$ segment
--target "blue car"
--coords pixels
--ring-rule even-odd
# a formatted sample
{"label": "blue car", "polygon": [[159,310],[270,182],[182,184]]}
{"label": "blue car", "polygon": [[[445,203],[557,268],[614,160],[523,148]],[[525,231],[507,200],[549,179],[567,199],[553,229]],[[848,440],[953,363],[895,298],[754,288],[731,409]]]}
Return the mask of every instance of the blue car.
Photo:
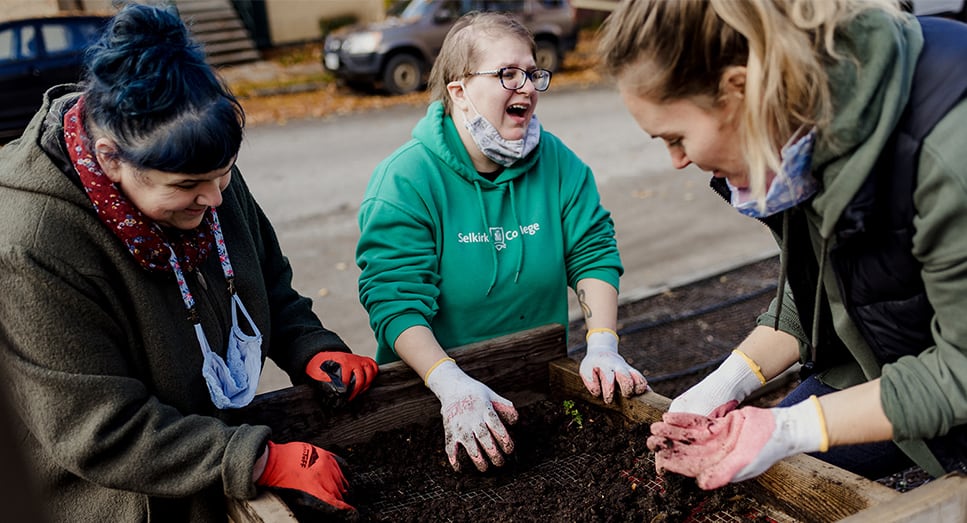
{"label": "blue car", "polygon": [[34,18],[0,22],[0,144],[21,135],[34,114],[41,106],[44,91],[57,84],[77,82],[80,78],[85,50],[95,41],[109,20],[108,16],[81,15]]}

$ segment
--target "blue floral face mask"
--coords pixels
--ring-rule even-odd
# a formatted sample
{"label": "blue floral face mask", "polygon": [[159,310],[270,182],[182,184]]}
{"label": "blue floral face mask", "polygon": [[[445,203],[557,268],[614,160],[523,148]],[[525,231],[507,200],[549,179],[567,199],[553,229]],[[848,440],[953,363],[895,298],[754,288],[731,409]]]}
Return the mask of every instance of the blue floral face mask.
{"label": "blue floral face mask", "polygon": [[[209,343],[195,311],[195,303],[174,250],[169,246],[169,263],[176,278],[189,318],[193,321],[195,333],[203,356],[202,371],[212,402],[219,409],[239,408],[248,405],[256,394],[262,368],[262,335],[234,289],[234,272],[229,257],[216,210],[212,207],[212,231],[222,268],[232,299],[232,323],[224,359],[211,350]],[[247,335],[239,323],[238,310],[242,314],[253,334]]]}
{"label": "blue floral face mask", "polygon": [[510,167],[518,160],[525,157],[536,148],[540,138],[540,126],[536,116],[532,116],[524,137],[517,140],[507,140],[500,135],[498,129],[478,112],[472,101],[467,94],[467,100],[476,114],[473,118],[465,120],[465,125],[473,140],[484,155],[496,163],[505,167]]}
{"label": "blue floral face mask", "polygon": [[819,184],[811,172],[811,162],[816,136],[816,129],[812,128],[807,132],[797,131],[781,151],[781,171],[775,175],[767,191],[764,208],[760,206],[758,200],[749,198],[749,189],[739,189],[727,183],[732,195],[731,204],[742,214],[756,218],[763,218],[782,212],[808,200],[817,192]]}
{"label": "blue floral face mask", "polygon": [[[262,336],[237,294],[233,294],[232,322],[225,359],[212,351],[199,323],[195,325],[196,335],[202,350],[203,358],[202,374],[205,379],[213,404],[220,409],[239,408],[248,405],[255,396],[262,368],[261,351]],[[237,313],[239,309],[255,334],[247,335],[240,327]]]}

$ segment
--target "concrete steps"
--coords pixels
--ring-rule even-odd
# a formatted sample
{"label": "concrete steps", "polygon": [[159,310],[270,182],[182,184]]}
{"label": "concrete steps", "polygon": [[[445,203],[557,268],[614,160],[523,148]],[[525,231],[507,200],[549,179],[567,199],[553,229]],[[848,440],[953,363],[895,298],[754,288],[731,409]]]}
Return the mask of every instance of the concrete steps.
{"label": "concrete steps", "polygon": [[173,0],[180,16],[190,28],[195,38],[203,44],[210,64],[214,66],[234,65],[261,60],[261,56],[253,40],[238,15],[230,0]]}

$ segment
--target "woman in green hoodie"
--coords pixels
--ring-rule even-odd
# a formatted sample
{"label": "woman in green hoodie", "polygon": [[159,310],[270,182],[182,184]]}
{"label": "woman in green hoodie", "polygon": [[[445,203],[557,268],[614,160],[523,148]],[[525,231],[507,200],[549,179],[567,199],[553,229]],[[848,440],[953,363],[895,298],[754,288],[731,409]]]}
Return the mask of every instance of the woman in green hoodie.
{"label": "woman in green hoodie", "polygon": [[447,349],[552,323],[568,325],[567,287],[576,289],[588,326],[588,349],[580,370],[589,391],[610,403],[617,387],[623,396],[645,392],[646,379],[618,354],[616,327],[618,281],[622,271],[609,212],[601,206],[591,170],[554,136],[542,129],[534,114],[540,93],[549,87],[551,72],[535,67],[535,44],[528,30],[510,17],[494,13],[472,13],[458,20],[448,34],[429,78],[433,101],[408,142],[379,164],[371,179],[359,212],[361,235],[357,249],[360,296],[378,340],[376,360],[381,363],[401,359],[420,375],[441,402],[448,458],[456,470],[461,445],[479,470],[501,464],[514,445],[504,425],[518,418],[512,404],[463,372],[446,353]]}
{"label": "woman in green hoodie", "polygon": [[9,427],[17,435],[32,475],[24,484],[41,486],[46,518],[52,521],[226,521],[226,498],[252,499],[260,486],[297,493],[315,507],[345,509],[346,480],[334,455],[305,442],[274,443],[268,426],[228,423],[228,411],[247,405],[255,395],[264,359],[270,356],[297,383],[321,382],[349,400],[366,389],[378,370],[373,359],[352,354],[342,340],[318,321],[308,300],[291,287],[292,272],[272,229],[234,164],[243,136],[244,118],[240,105],[221,83],[175,12],[133,3],[119,11],[90,50],[83,85],[61,85],[46,92],[44,104],[22,136],[0,149],[0,325],[0,368],[14,414]]}
{"label": "woman in green hoodie", "polygon": [[[964,467],[967,450],[967,199],[967,104],[951,81],[934,90],[929,72],[964,71],[965,27],[950,21],[919,21],[888,0],[626,0],[610,18],[601,41],[605,61],[631,114],[647,134],[665,141],[676,169],[692,164],[712,174],[712,185],[740,212],[760,219],[773,230],[782,247],[779,295],[753,331],[715,372],[673,401],[662,422],[653,424],[648,446],[657,452],[657,468],[694,476],[704,489],[757,476],[783,457],[804,452],[874,479],[916,464],[935,475]],[[803,370],[800,386],[775,409],[734,408],[756,388],[799,362]],[[927,102],[948,104],[933,115]]]}

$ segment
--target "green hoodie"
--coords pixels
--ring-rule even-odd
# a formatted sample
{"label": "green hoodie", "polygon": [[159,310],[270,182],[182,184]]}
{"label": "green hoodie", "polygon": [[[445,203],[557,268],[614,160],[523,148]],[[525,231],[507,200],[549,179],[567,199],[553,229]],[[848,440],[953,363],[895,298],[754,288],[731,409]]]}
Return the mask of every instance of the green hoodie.
{"label": "green hoodie", "polygon": [[[935,474],[943,472],[920,440],[943,435],[954,426],[967,422],[967,291],[967,134],[967,103],[961,103],[946,115],[923,142],[913,200],[916,210],[913,254],[923,265],[922,276],[935,316],[933,321],[934,347],[881,367],[845,309],[827,254],[835,247],[834,227],[843,211],[867,177],[886,144],[909,97],[913,74],[924,40],[918,23],[911,17],[892,19],[881,13],[860,16],[838,35],[839,48],[858,60],[841,62],[829,71],[836,115],[814,153],[813,168],[823,188],[805,208],[811,241],[820,267],[824,267],[821,284],[829,302],[836,332],[848,348],[854,361],[825,372],[820,378],[833,387],[842,388],[881,377],[881,403],[894,428],[894,439],[923,467]],[[799,325],[794,306],[787,289],[780,319],[780,328],[800,337],[805,357],[810,341],[804,334],[812,331],[811,325]],[[758,322],[765,325],[773,325],[775,305]]]}
{"label": "green hoodie", "polygon": [[609,211],[602,208],[591,170],[556,137],[542,129],[537,150],[504,171],[492,182],[477,174],[450,116],[444,114],[442,104],[435,101],[415,127],[410,140],[377,166],[364,196],[359,215],[361,234],[355,257],[361,270],[359,285],[361,302],[368,312],[378,343],[376,358],[379,363],[397,360],[393,343],[404,330],[417,325],[428,326],[445,349],[552,323],[568,324],[567,289],[586,277],[598,279],[617,287],[622,270]]}

